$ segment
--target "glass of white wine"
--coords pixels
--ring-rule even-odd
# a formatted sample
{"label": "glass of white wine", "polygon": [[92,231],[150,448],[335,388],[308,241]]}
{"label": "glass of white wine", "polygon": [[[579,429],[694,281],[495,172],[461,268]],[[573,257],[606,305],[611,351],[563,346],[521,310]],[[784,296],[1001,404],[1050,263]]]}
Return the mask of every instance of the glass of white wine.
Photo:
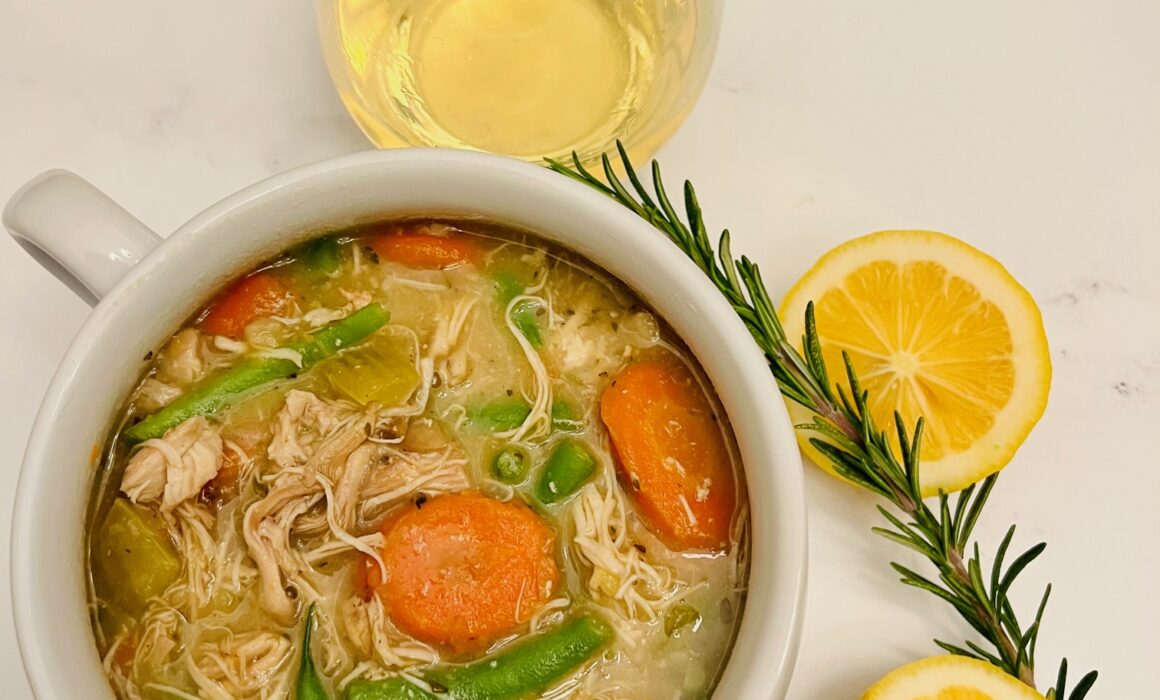
{"label": "glass of white wine", "polygon": [[723,0],[316,0],[326,62],[341,98],[366,135],[379,147],[438,146],[488,151],[534,160],[569,157],[574,150],[587,162],[612,148],[619,137],[635,160],[648,157],[683,122],[705,83],[717,44]]}

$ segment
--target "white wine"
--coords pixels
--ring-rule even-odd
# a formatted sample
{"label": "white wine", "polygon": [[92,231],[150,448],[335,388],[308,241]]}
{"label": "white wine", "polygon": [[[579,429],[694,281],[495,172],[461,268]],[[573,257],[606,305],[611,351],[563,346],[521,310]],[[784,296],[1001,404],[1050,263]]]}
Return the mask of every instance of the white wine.
{"label": "white wine", "polygon": [[698,23],[717,19],[698,7],[698,0],[328,0],[323,7],[324,40],[335,44],[328,57],[342,100],[363,129],[378,146],[426,145],[476,149],[528,158],[563,157],[576,149],[586,160],[607,149],[619,137],[637,154],[650,152],[676,128],[698,94],[710,58],[698,55]]}

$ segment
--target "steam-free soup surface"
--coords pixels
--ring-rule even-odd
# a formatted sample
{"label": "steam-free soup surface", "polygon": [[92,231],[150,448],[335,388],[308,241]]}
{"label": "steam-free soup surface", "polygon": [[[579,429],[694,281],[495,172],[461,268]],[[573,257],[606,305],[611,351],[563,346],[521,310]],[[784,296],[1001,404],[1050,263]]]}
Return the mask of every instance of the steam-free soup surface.
{"label": "steam-free soup surface", "polygon": [[725,661],[742,605],[746,571],[746,500],[728,426],[695,362],[659,319],[627,289],[585,263],[518,232],[479,222],[415,220],[371,225],[321,236],[233,282],[153,354],[109,444],[90,510],[89,556],[95,633],[111,685],[120,697],[281,698],[703,698],[709,695]]}

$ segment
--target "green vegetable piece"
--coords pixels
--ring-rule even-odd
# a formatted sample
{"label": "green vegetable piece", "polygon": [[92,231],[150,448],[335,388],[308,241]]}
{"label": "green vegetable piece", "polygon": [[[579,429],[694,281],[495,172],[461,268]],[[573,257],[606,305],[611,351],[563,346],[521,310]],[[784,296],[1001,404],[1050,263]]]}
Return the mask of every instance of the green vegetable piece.
{"label": "green vegetable piece", "polygon": [[290,348],[302,354],[305,368],[346,348],[359,343],[386,324],[391,316],[380,304],[372,303],[354,312],[345,318],[336,321],[313,333],[304,340],[289,344]]}
{"label": "green vegetable piece", "polygon": [[586,446],[576,440],[565,440],[560,442],[549,457],[541,473],[535,492],[537,498],[542,504],[549,505],[565,500],[577,491],[591,476],[595,472],[596,461]]}
{"label": "green vegetable piece", "polygon": [[271,382],[287,378],[346,348],[357,344],[387,323],[390,315],[378,304],[371,304],[345,317],[326,326],[304,339],[286,346],[301,355],[303,364],[302,369],[289,359],[271,358],[255,358],[243,361],[222,373],[204,380],[170,404],[125,431],[126,439],[135,442],[160,437],[168,430],[194,415],[212,416],[251,390]]}
{"label": "green vegetable piece", "polygon": [[315,607],[312,603],[308,611],[305,622],[300,664],[296,687],[296,700],[329,700],[329,696],[315,667],[311,653],[311,640],[314,623],[314,615]]}
{"label": "green vegetable piece", "polygon": [[347,700],[435,700],[436,696],[401,678],[386,679],[373,681],[364,679],[360,679],[350,683],[347,688]]}
{"label": "green vegetable piece", "polygon": [[515,429],[520,426],[531,412],[531,406],[521,398],[506,397],[494,400],[469,411],[469,419],[474,423],[492,432],[501,432]]}
{"label": "green vegetable piece", "polygon": [[679,636],[682,631],[688,628],[696,629],[702,619],[698,610],[692,605],[682,601],[673,605],[666,610],[664,618],[664,633],[669,637]]}
{"label": "green vegetable piece", "polygon": [[447,695],[454,700],[508,700],[538,694],[563,678],[587,661],[613,639],[613,629],[602,619],[591,614],[571,621],[551,631],[534,637],[509,650],[467,666],[432,674],[434,680],[447,689]]}
{"label": "green vegetable piece", "polygon": [[400,345],[395,338],[388,337],[370,343],[337,356],[320,367],[319,372],[337,389],[362,405],[375,401],[385,406],[392,406],[398,404],[408,397],[418,386],[420,377],[407,348]]}
{"label": "green vegetable piece", "polygon": [[553,402],[551,410],[552,429],[556,431],[574,433],[583,431],[584,427],[584,422],[579,416],[572,405],[568,402],[562,399],[558,399]]}
{"label": "green vegetable piece", "polygon": [[497,296],[497,300],[504,309],[515,297],[521,295],[530,284],[530,274],[522,275],[518,272],[515,265],[507,265],[493,272],[493,278]]}
{"label": "green vegetable piece", "polygon": [[95,573],[110,593],[114,603],[130,613],[144,612],[148,600],[163,593],[179,576],[181,569],[180,561],[169,540],[158,524],[144,511],[123,498],[117,498],[113,502],[94,540],[92,557]]}
{"label": "green vegetable piece", "polygon": [[296,256],[309,272],[329,276],[337,272],[341,264],[341,246],[336,236],[325,236],[306,243],[300,249],[300,253]]}
{"label": "green vegetable piece", "polygon": [[522,483],[527,476],[529,469],[529,459],[527,453],[515,446],[508,446],[498,450],[492,461],[492,472],[496,479],[504,483],[512,485]]}
{"label": "green vegetable piece", "polygon": [[560,627],[532,638],[511,649],[469,665],[431,673],[431,679],[447,691],[435,696],[400,678],[375,681],[360,680],[350,683],[347,692],[347,700],[432,700],[437,697],[452,700],[514,700],[539,693],[565,677],[591,658],[614,638],[613,630],[602,618],[587,614]]}
{"label": "green vegetable piece", "polygon": [[544,339],[539,320],[541,308],[540,303],[529,299],[516,303],[510,312],[513,324],[527,339],[534,348],[543,348]]}
{"label": "green vegetable piece", "polygon": [[[527,289],[535,284],[536,270],[516,258],[506,258],[489,266],[489,273],[492,277],[496,292],[496,299],[505,314],[513,299],[525,293]],[[539,320],[541,306],[539,302],[532,300],[523,300],[515,305],[510,312],[512,323],[526,337],[533,347],[538,348],[543,347],[544,339]]]}

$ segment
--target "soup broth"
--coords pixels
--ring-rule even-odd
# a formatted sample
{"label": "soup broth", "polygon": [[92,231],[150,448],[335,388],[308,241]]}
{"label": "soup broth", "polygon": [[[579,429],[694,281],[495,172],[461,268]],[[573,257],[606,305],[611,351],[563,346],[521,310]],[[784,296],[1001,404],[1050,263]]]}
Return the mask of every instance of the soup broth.
{"label": "soup broth", "polygon": [[748,518],[743,478],[726,418],[692,355],[639,297],[585,261],[520,231],[477,221],[416,219],[361,226],[320,236],[233,282],[153,354],[106,448],[89,515],[88,558],[96,640],[113,690],[123,698],[439,698],[706,698],[724,666],[745,599]]}

